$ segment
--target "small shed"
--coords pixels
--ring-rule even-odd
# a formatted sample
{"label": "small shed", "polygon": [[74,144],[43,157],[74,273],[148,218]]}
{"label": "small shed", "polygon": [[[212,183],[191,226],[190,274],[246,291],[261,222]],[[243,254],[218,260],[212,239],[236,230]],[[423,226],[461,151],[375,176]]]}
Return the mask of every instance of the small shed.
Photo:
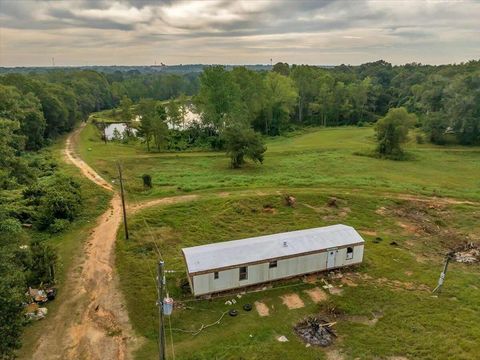
{"label": "small shed", "polygon": [[295,231],[210,244],[182,249],[187,268],[188,277],[192,291],[195,296],[210,294],[272,281],[361,263],[363,259],[364,240],[353,227],[341,224],[329,226]]}

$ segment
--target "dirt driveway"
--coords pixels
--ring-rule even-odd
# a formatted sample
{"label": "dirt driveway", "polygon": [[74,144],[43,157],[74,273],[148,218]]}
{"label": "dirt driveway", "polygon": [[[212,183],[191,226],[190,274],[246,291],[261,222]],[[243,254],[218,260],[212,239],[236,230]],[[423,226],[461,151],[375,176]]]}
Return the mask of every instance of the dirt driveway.
{"label": "dirt driveway", "polygon": [[[138,342],[129,323],[128,316],[119,287],[119,282],[114,269],[114,245],[118,228],[121,222],[121,202],[119,196],[115,193],[110,203],[109,209],[99,217],[97,225],[92,232],[84,247],[84,253],[80,254],[74,266],[67,276],[67,280],[62,291],[66,296],[53,317],[47,320],[44,331],[37,344],[31,357],[33,359],[83,359],[122,360],[131,358],[131,351]],[[76,155],[74,151],[74,146],[82,127],[74,132],[67,139],[64,153],[67,160],[79,168],[85,177],[108,190],[113,191],[112,186],[98,175],[95,171]]]}

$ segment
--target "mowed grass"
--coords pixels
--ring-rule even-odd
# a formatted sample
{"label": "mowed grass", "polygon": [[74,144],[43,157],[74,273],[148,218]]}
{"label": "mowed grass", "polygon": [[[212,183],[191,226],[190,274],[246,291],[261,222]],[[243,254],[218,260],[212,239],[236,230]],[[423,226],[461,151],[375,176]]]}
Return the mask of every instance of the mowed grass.
{"label": "mowed grass", "polygon": [[[120,232],[116,250],[117,265],[131,320],[136,331],[147,340],[136,355],[136,359],[153,359],[157,353],[157,319],[155,278],[156,264],[160,253],[166,262],[167,274],[168,291],[181,305],[166,323],[169,356],[179,359],[326,359],[326,351],[337,350],[347,358],[376,359],[391,356],[405,356],[411,359],[475,359],[480,349],[480,271],[479,267],[451,263],[444,290],[439,297],[433,297],[430,291],[436,285],[445,251],[459,241],[454,235],[478,234],[480,211],[475,205],[443,205],[437,209],[423,204],[388,199],[365,193],[345,195],[341,192],[306,191],[293,194],[298,198],[295,209],[285,206],[281,195],[218,198],[143,210],[130,219],[130,240],[126,241]],[[356,287],[344,286],[342,295],[330,295],[325,303],[315,304],[303,290],[320,286],[324,283],[309,284],[297,279],[275,283],[272,289],[243,295],[240,300],[233,295],[213,300],[196,300],[181,291],[179,284],[186,276],[181,251],[182,247],[325,225],[343,223],[356,227],[364,236],[366,243],[364,264],[351,270],[366,277],[356,279]],[[339,336],[334,345],[327,350],[305,346],[293,332],[293,325],[307,315],[316,314],[328,315],[327,308],[337,312],[335,328]],[[414,234],[399,225],[412,220],[394,216],[397,210],[408,208],[426,212],[425,221],[438,223],[438,232],[432,234],[418,230]],[[270,317],[260,317],[256,311],[244,312],[240,306],[260,300],[270,308]],[[282,302],[281,295],[297,293],[306,305],[302,309],[289,310]],[[215,322],[229,308],[239,309],[239,316],[233,318],[226,315],[218,325],[211,326],[195,336],[184,331],[192,331]],[[374,326],[353,321],[359,317],[372,320],[374,312],[383,315]],[[329,196],[338,196],[338,208],[326,206]],[[275,339],[282,334],[290,341],[282,344]],[[225,301],[234,298],[239,302],[227,307]],[[262,210],[266,204],[275,208],[274,212]],[[326,278],[329,282],[339,285],[339,281]]]}
{"label": "mowed grass", "polygon": [[[411,141],[406,148],[414,159],[407,161],[391,161],[356,155],[369,152],[375,147],[373,129],[352,127],[317,129],[295,136],[267,139],[267,151],[263,165],[248,163],[242,169],[234,170],[229,167],[229,159],[221,152],[147,153],[143,144],[102,143],[99,132],[91,123],[81,134],[80,155],[103,176],[116,182],[117,176],[116,161],[120,162],[124,169],[128,198],[133,201],[162,196],[195,192],[226,191],[244,189],[310,188],[360,189],[367,191],[399,192],[476,199],[480,199],[480,147],[443,147],[426,144],[419,145]],[[144,173],[152,176],[154,187],[150,190],[144,190],[141,177]]]}

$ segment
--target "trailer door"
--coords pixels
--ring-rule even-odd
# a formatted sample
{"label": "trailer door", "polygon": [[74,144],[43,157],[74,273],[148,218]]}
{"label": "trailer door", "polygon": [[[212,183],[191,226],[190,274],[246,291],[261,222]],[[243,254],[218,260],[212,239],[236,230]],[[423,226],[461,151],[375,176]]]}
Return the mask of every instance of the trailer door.
{"label": "trailer door", "polygon": [[336,257],[338,250],[334,249],[330,249],[329,251],[328,249],[327,260],[327,264],[326,268],[329,269],[333,268],[335,267],[335,263]]}

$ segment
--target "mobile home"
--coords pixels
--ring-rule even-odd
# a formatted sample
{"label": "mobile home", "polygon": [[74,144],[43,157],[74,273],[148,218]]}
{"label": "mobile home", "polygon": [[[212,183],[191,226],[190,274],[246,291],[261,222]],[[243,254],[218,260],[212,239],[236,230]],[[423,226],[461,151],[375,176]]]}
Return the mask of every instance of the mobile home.
{"label": "mobile home", "polygon": [[210,244],[182,249],[187,268],[188,277],[192,291],[195,296],[210,294],[272,281],[361,263],[363,259],[364,240],[353,227],[340,224],[331,226],[302,230]]}

